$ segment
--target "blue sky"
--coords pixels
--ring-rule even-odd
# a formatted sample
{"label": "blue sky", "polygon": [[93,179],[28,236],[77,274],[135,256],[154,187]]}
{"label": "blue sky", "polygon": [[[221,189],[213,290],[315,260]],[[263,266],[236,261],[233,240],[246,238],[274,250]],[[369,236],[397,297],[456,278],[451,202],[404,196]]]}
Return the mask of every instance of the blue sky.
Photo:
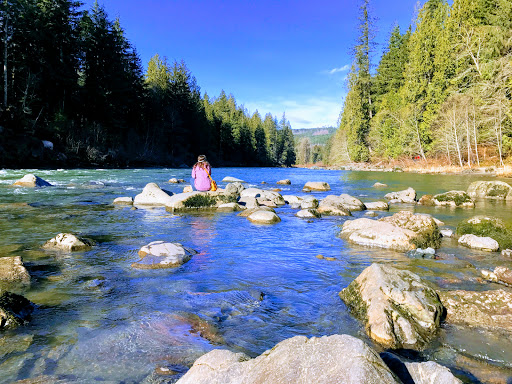
{"label": "blue sky", "polygon": [[[292,0],[214,0],[97,0],[104,7],[111,19],[119,18],[129,40],[136,48],[144,66],[157,53],[170,61],[183,60],[196,78],[202,93],[207,92],[210,97],[219,95],[222,90],[233,94],[239,105],[244,105],[251,114],[257,109],[262,116],[268,112],[279,118],[285,113],[293,128],[309,128],[336,125],[346,91],[345,79],[351,63],[350,50],[357,36],[358,1]],[[376,20],[378,49],[382,49],[394,23],[398,23],[403,31],[410,25],[417,5],[417,0],[372,0],[371,5]],[[86,7],[91,6],[95,0],[85,0]],[[380,55],[377,51],[374,58],[375,65]]]}

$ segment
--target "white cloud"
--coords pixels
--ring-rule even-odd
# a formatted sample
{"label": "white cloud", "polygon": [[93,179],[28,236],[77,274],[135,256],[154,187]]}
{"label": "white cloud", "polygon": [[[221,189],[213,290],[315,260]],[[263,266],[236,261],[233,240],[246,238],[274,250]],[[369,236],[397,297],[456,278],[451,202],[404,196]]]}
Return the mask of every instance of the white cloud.
{"label": "white cloud", "polygon": [[269,112],[279,120],[284,112],[292,127],[293,128],[313,128],[327,126],[336,126],[337,122],[342,106],[342,99],[323,97],[314,98],[312,97],[299,97],[292,99],[282,99],[268,100],[261,102],[248,102],[244,104],[251,114],[257,109],[263,115]]}
{"label": "white cloud", "polygon": [[341,72],[345,72],[349,70],[350,69],[350,65],[348,64],[342,67],[338,68],[334,68],[330,70],[326,71],[330,74],[333,74]]}

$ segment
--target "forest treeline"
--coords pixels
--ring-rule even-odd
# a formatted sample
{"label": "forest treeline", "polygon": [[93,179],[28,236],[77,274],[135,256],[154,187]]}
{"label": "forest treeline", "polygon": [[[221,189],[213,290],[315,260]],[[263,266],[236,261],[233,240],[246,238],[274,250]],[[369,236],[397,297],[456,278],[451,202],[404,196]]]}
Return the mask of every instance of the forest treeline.
{"label": "forest treeline", "polygon": [[280,120],[270,114],[263,117],[257,111],[251,115],[242,105],[237,105],[234,96],[223,91],[216,97],[202,95],[197,81],[183,61],[168,62],[166,58],[155,55],[148,64],[145,72],[134,46],[128,41],[118,20],[110,20],[103,7],[96,4],[89,10],[82,11],[80,2],[66,0],[3,0],[0,5],[0,21],[2,73],[0,100],[0,167],[83,166],[147,166],[154,165],[177,166],[193,163],[198,154],[206,154],[213,165],[288,166],[295,163],[294,142],[290,124],[284,114]]}
{"label": "forest treeline", "polygon": [[329,162],[335,164],[351,161],[361,162],[404,158],[437,159],[461,166],[474,165],[484,161],[502,165],[512,154],[512,2],[508,0],[454,0],[451,6],[444,0],[427,0],[419,10],[412,26],[402,32],[398,25],[394,26],[383,54],[375,67],[372,61],[375,50],[375,22],[370,13],[370,0],[361,0],[359,21],[359,36],[353,50],[353,63],[348,79],[348,93],[345,99],[338,130],[330,143]]}

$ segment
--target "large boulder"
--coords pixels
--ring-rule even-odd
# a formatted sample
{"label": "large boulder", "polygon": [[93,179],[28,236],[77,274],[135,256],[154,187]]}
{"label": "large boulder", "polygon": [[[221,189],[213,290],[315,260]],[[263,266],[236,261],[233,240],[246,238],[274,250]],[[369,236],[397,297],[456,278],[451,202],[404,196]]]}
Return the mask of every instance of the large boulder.
{"label": "large boulder", "polygon": [[20,256],[15,256],[13,257],[0,257],[0,281],[16,283],[29,284],[30,282],[30,276],[27,270],[23,264],[22,260]]}
{"label": "large boulder", "polygon": [[276,213],[271,211],[258,209],[252,213],[248,216],[247,215],[248,220],[254,223],[261,224],[274,224],[280,222],[281,220],[279,217]]}
{"label": "large boulder", "polygon": [[500,181],[475,181],[469,185],[467,192],[471,197],[475,198],[479,198],[508,200],[512,200],[512,187],[508,184],[504,182]]}
{"label": "large boulder", "polygon": [[512,291],[501,289],[488,291],[466,291],[462,290],[450,291],[443,291],[439,293],[441,300],[447,311],[446,322],[452,324],[483,328],[501,331],[512,332],[512,300]]}
{"label": "large boulder", "polygon": [[329,195],[322,199],[319,204],[318,210],[322,215],[335,216],[351,216],[351,213],[349,209],[343,205],[342,199],[338,196],[334,195]]}
{"label": "large boulder", "polygon": [[363,322],[367,333],[369,337],[386,348],[400,349],[405,348],[421,350],[433,339],[440,325],[444,309],[437,293],[423,282],[417,274],[404,270],[400,270],[391,266],[382,264],[373,264],[367,268],[346,288],[339,293],[340,297],[350,309],[354,316]]}
{"label": "large boulder", "polygon": [[33,174],[27,174],[12,184],[14,186],[31,187],[29,188],[39,187],[52,186],[52,184]]}
{"label": "large boulder", "polygon": [[499,246],[498,242],[490,237],[481,237],[471,234],[464,234],[458,239],[458,243],[469,248],[474,249],[486,251],[495,252],[499,250]]}
{"label": "large boulder", "polygon": [[318,200],[313,196],[308,196],[306,197],[300,201],[300,208],[304,210],[305,209],[314,209],[318,208],[319,204]]}
{"label": "large boulder", "polygon": [[414,232],[418,235],[413,241],[416,246],[422,248],[430,247],[435,248],[439,248],[441,239],[441,235],[435,219],[431,216],[427,214],[414,214],[409,211],[401,211],[391,216],[381,218],[380,221],[387,222],[404,229],[410,230]]}
{"label": "large boulder", "polygon": [[303,186],[303,191],[327,191],[331,190],[330,185],[326,182],[308,182]]}
{"label": "large boulder", "polygon": [[200,357],[183,377],[176,384],[209,384],[216,383],[231,384],[248,383],[271,384],[308,383],[322,384],[343,383],[359,384],[374,383],[385,384],[400,383],[399,379],[393,374],[375,351],[362,341],[354,337],[346,335],[332,335],[319,338],[313,337],[309,339],[304,336],[296,336],[278,343],[275,347],[252,359],[242,353],[236,353],[225,350],[214,350]]}
{"label": "large boulder", "polygon": [[[454,190],[440,194],[434,195],[431,200],[432,204],[436,206],[444,206],[466,208],[474,208],[475,206],[473,199],[464,191],[458,191]],[[428,205],[427,203],[423,205]]]}
{"label": "large boulder", "polygon": [[354,197],[347,194],[342,194],[339,196],[341,204],[351,211],[361,211],[366,209],[366,207],[364,203],[360,200]]}
{"label": "large boulder", "polygon": [[385,195],[386,199],[390,200],[390,203],[415,203],[416,201],[416,192],[413,188],[409,187],[408,189],[396,192],[391,192]]}
{"label": "large boulder", "polygon": [[89,249],[96,244],[93,240],[86,238],[77,236],[73,234],[69,233],[61,233],[53,238],[45,242],[42,247],[45,249],[53,250],[66,251],[70,252],[75,251],[81,251]]}
{"label": "large boulder", "polygon": [[136,195],[133,204],[136,205],[161,206],[165,206],[171,202],[172,193],[164,191],[155,183],[148,183],[140,194]]}
{"label": "large boulder", "polygon": [[489,237],[495,240],[499,244],[499,248],[504,249],[512,247],[512,231],[508,225],[501,219],[494,217],[479,215],[480,216],[475,216],[460,222],[457,226],[456,232],[460,236],[467,234],[472,234],[481,237]]}
{"label": "large boulder", "polygon": [[141,258],[140,261],[132,263],[132,268],[143,269],[151,269],[174,268],[179,266],[189,261],[192,256],[198,253],[198,252],[179,243],[166,242],[162,241],[154,241],[141,248],[138,253]]}
{"label": "large boulder", "polygon": [[339,235],[340,237],[357,244],[367,246],[385,248],[405,252],[410,250],[416,248],[415,241],[418,236],[414,231],[407,229],[401,228],[390,223],[366,218],[358,218],[360,219],[350,220],[345,222]]}
{"label": "large boulder", "polygon": [[28,299],[20,295],[5,291],[0,293],[0,330],[7,329],[12,329],[22,325],[29,321],[31,313],[33,312],[34,306]]}
{"label": "large boulder", "polygon": [[241,193],[245,188],[241,182],[234,182],[226,185],[225,189],[225,193],[227,194],[234,195],[238,197],[239,197]]}

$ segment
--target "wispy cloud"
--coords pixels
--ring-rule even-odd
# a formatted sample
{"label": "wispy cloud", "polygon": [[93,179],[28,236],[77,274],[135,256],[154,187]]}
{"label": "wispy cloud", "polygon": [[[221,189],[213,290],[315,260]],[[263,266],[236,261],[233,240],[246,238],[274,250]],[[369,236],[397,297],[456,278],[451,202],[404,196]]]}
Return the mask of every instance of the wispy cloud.
{"label": "wispy cloud", "polygon": [[348,64],[342,67],[338,68],[334,68],[332,69],[327,71],[327,73],[331,74],[335,74],[341,72],[345,72],[349,70],[350,69],[350,65]]}

